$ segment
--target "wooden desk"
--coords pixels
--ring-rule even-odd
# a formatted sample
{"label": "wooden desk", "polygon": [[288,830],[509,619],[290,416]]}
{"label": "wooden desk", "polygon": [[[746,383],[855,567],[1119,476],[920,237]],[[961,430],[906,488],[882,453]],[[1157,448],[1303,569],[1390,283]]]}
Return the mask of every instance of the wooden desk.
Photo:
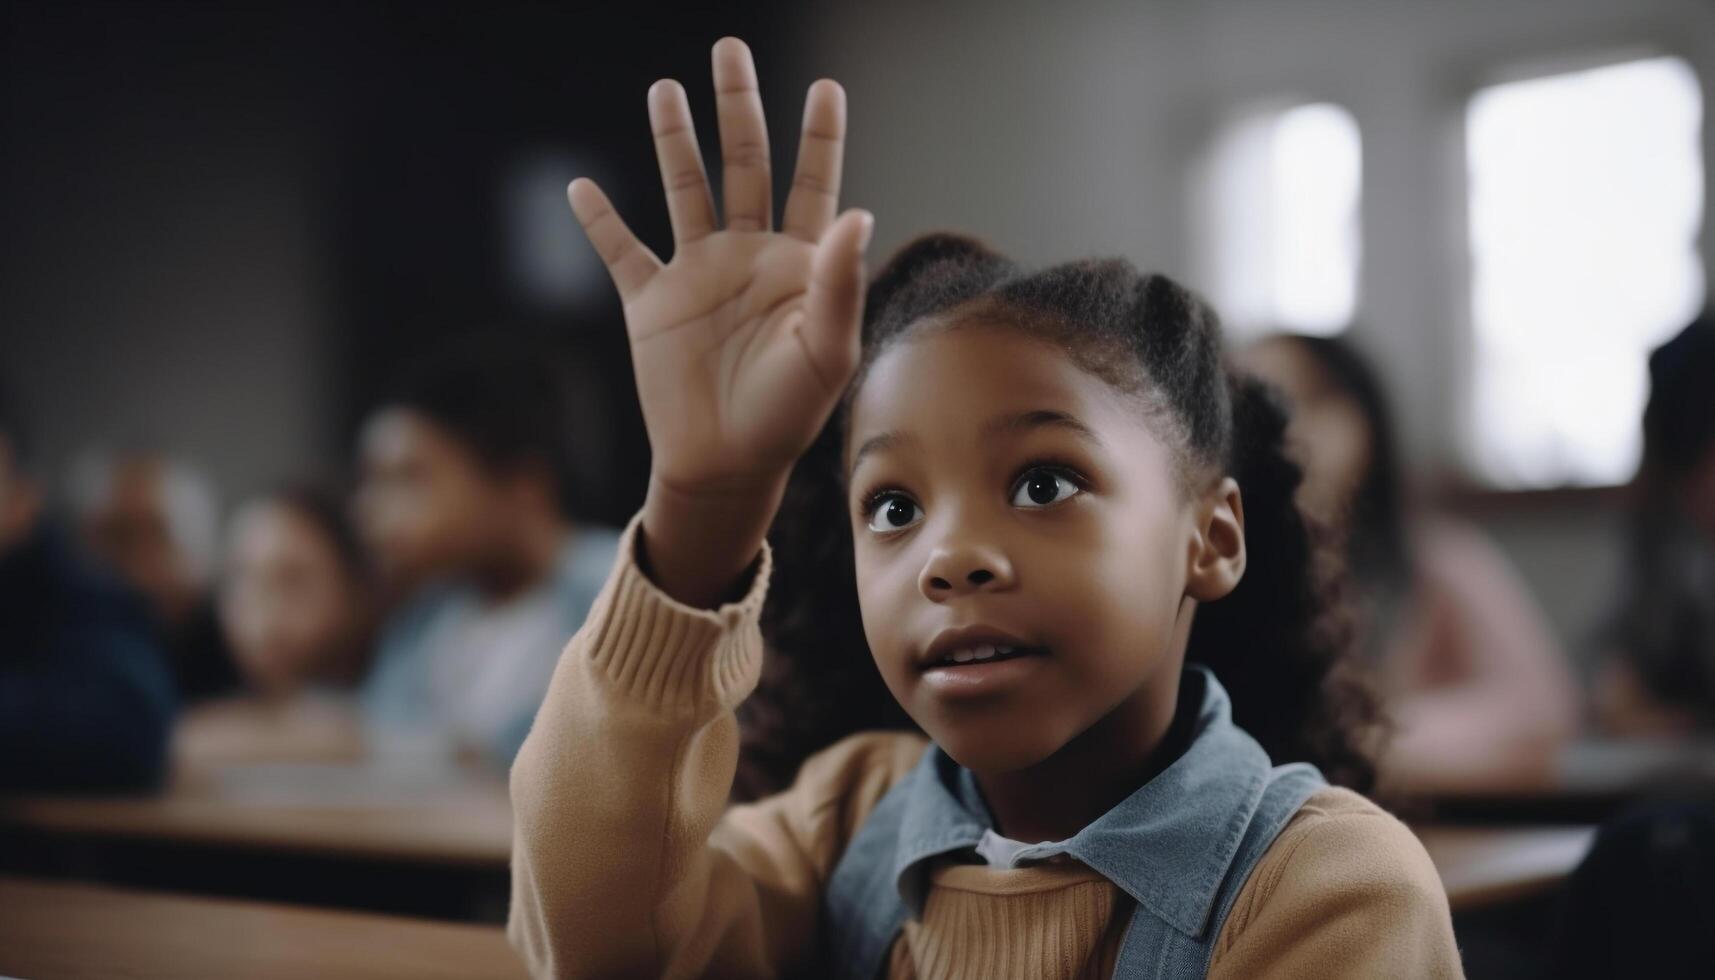
{"label": "wooden desk", "polygon": [[182,777],[161,797],[36,797],[0,799],[0,825],[64,837],[188,843],[390,861],[505,869],[510,855],[511,813],[505,783],[497,776],[456,771],[401,773],[361,766],[321,765],[232,766]]}
{"label": "wooden desk", "polygon": [[1555,789],[1586,794],[1619,792],[1669,783],[1675,783],[1701,786],[1715,784],[1715,743],[1705,739],[1587,739],[1571,743],[1559,756],[1553,778]]}
{"label": "wooden desk", "polygon": [[[0,878],[0,974],[33,977],[229,977],[512,977],[524,974],[498,927],[433,923],[376,915],[308,909],[257,902],[171,896],[83,885]],[[1587,828],[1487,829],[1425,828],[1418,832],[1442,876],[1456,912],[1531,895],[1563,879],[1583,857],[1594,831]]]}
{"label": "wooden desk", "polygon": [[1715,742],[1704,740],[1641,740],[1583,739],[1566,746],[1538,773],[1501,782],[1396,787],[1404,798],[1400,801],[1415,818],[1443,822],[1494,824],[1600,823],[1636,801],[1661,797],[1698,797],[1715,800]]}
{"label": "wooden desk", "polygon": [[[26,798],[0,801],[0,827],[26,831],[51,842],[129,842],[159,847],[179,844],[220,853],[187,860],[178,855],[145,873],[112,875],[119,880],[149,885],[430,914],[455,914],[409,902],[435,889],[481,893],[480,901],[461,904],[477,917],[494,919],[503,914],[512,819],[505,788],[497,777],[448,771],[379,772],[359,766],[240,766],[185,778],[162,797],[127,799]],[[1432,824],[1417,828],[1457,909],[1486,905],[1539,891],[1566,877],[1587,851],[1594,831],[1587,827],[1466,827]],[[377,865],[433,868],[438,877],[405,877],[367,899],[359,893]],[[254,855],[254,875],[232,867],[234,852]],[[221,877],[197,876],[198,861],[231,870]],[[305,878],[303,885],[266,890],[293,873]],[[329,868],[320,871],[294,856],[357,869]],[[449,868],[483,876],[479,883],[445,874]],[[69,864],[86,872],[92,863],[82,856]],[[259,885],[233,886],[235,880]]]}
{"label": "wooden desk", "polygon": [[0,874],[93,879],[122,885],[465,920],[500,922],[506,912],[511,816],[505,785],[497,775],[434,767],[379,769],[366,765],[278,764],[223,767],[184,774],[160,797],[102,798],[39,797],[0,799]]}
{"label": "wooden desk", "polygon": [[1414,828],[1441,876],[1454,912],[1458,912],[1526,897],[1558,885],[1577,867],[1589,850],[1596,831],[1592,827],[1483,828],[1438,826]]}
{"label": "wooden desk", "polygon": [[255,902],[173,896],[83,885],[0,878],[0,975],[36,978],[194,978],[201,977],[292,978],[522,978],[526,973],[498,927],[426,922],[378,915],[299,908]]}

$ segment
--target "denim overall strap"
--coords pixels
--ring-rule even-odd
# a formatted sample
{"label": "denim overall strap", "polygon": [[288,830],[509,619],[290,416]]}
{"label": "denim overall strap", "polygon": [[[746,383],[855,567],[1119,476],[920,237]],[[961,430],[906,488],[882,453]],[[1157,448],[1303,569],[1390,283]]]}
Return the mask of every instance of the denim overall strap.
{"label": "denim overall strap", "polygon": [[873,980],[880,975],[905,920],[914,913],[920,914],[927,890],[927,860],[936,855],[973,847],[980,841],[984,828],[958,801],[950,789],[959,767],[937,748],[931,746],[914,769],[884,795],[842,854],[823,894],[823,976],[853,980]]}
{"label": "denim overall strap", "polygon": [[[1230,700],[1212,673],[1197,665],[1185,666],[1179,709],[1193,715],[1193,735],[1183,754],[1148,783],[1069,840],[1030,846],[1027,860],[1044,860],[1064,853],[1112,881],[1136,902],[1114,976],[1150,980],[1205,977],[1212,951],[1234,899],[1258,861],[1306,799],[1326,784],[1317,769],[1301,762],[1272,768],[1265,750],[1232,723]],[[910,773],[886,793],[842,854],[823,894],[825,975],[853,980],[876,980],[906,919],[922,915],[935,859],[975,848],[992,822],[977,793],[961,794],[970,776],[937,747],[931,746]]]}
{"label": "denim overall strap", "polygon": [[1114,977],[1129,980],[1174,980],[1206,977],[1216,943],[1234,903],[1252,871],[1286,825],[1311,795],[1328,785],[1317,768],[1300,762],[1272,768],[1263,792],[1220,885],[1208,919],[1197,933],[1188,933],[1140,906],[1135,910],[1116,964]]}

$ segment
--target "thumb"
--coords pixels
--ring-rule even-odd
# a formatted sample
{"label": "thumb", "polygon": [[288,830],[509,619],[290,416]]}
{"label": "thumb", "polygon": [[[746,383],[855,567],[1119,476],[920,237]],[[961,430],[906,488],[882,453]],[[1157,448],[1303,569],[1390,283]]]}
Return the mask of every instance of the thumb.
{"label": "thumb", "polygon": [[818,376],[842,386],[857,365],[864,299],[864,253],[873,234],[874,216],[866,211],[854,208],[840,216],[818,242],[812,262],[804,322],[800,328]]}

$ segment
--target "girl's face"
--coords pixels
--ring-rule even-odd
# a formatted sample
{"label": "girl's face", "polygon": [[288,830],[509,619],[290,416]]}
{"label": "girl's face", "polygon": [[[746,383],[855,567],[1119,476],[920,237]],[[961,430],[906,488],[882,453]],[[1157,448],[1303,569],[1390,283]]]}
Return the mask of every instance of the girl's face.
{"label": "girl's face", "polygon": [[1035,765],[1127,704],[1170,721],[1193,606],[1186,585],[1200,544],[1197,510],[1180,488],[1173,453],[1151,430],[1139,401],[1083,371],[1054,346],[1004,325],[965,323],[899,341],[873,364],[852,405],[847,455],[858,589],[866,636],[886,684],[917,723],[955,760],[976,771],[1004,772]]}
{"label": "girl's face", "polygon": [[271,500],[249,504],[236,515],[229,536],[225,578],[220,597],[221,620],[234,653],[250,684],[264,694],[284,694],[317,677],[333,672],[355,622],[355,586],[334,545],[313,522],[291,507]]}

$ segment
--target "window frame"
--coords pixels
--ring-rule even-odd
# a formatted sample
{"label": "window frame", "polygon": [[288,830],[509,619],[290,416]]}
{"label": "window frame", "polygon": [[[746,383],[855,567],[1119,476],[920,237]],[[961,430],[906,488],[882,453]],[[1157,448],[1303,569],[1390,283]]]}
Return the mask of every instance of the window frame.
{"label": "window frame", "polygon": [[1492,483],[1482,469],[1477,441],[1476,395],[1477,355],[1474,284],[1475,258],[1471,243],[1468,114],[1471,104],[1482,91],[1495,86],[1656,58],[1676,58],[1686,63],[1697,80],[1703,101],[1702,148],[1704,211],[1696,244],[1705,274],[1705,306],[1715,305],[1715,221],[1711,221],[1711,204],[1715,196],[1715,61],[1666,29],[1616,31],[1602,39],[1577,39],[1490,52],[1450,74],[1455,81],[1447,88],[1446,119],[1445,229],[1456,257],[1449,265],[1448,385],[1451,417],[1438,420],[1449,428],[1451,457],[1440,481],[1443,496],[1472,507],[1508,509],[1515,503],[1546,500],[1567,501],[1583,499],[1613,502],[1631,482],[1512,487]]}

